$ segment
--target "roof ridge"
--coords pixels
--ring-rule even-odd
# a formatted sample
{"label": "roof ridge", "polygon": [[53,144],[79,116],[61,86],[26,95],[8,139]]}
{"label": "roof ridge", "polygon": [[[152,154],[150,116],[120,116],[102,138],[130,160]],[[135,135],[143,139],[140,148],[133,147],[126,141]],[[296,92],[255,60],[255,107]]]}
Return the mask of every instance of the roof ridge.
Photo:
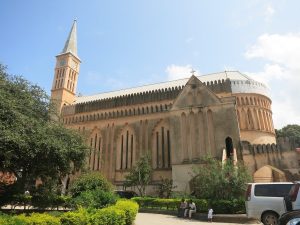
{"label": "roof ridge", "polygon": [[[183,78],[172,80],[159,82],[148,84],[137,86],[130,87],[126,88],[122,88],[117,90],[101,92],[89,95],[79,96],[76,98],[92,96],[102,94],[111,93],[126,90],[138,88],[145,87],[153,85],[164,84],[179,81],[187,80],[191,77],[185,77],[187,78]],[[219,74],[227,72],[237,72],[241,74],[239,71],[223,71],[219,72],[211,73],[207,74],[195,76],[198,78],[201,77],[205,77],[210,75]],[[250,78],[245,77],[248,79]]]}
{"label": "roof ridge", "polygon": [[92,96],[100,94],[103,94],[115,92],[126,90],[138,88],[149,86],[160,84],[170,83],[176,81],[187,80],[190,78],[184,78],[180,79],[167,81],[158,82],[149,84],[141,85],[142,86],[137,86],[126,88],[122,88],[117,90],[109,91],[101,92],[94,94],[90,95],[80,96],[81,97],[85,97]]}

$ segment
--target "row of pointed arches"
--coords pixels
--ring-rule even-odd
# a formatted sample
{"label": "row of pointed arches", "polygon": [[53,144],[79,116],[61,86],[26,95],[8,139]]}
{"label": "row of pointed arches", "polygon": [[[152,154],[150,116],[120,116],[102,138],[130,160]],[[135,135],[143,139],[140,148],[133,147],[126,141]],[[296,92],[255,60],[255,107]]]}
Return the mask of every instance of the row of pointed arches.
{"label": "row of pointed arches", "polygon": [[213,112],[211,109],[206,110],[200,110],[197,112],[181,113],[181,137],[183,149],[181,157],[183,160],[192,161],[199,160],[203,154],[208,154],[215,155],[215,136]]}
{"label": "row of pointed arches", "polygon": [[171,106],[171,104],[160,104],[158,105],[153,105],[141,107],[136,107],[127,109],[123,109],[106,112],[99,113],[95,113],[87,115],[76,116],[74,117],[63,118],[62,121],[64,124],[68,124],[82,122],[99,120],[129,116],[143,115],[153,113],[163,112],[169,110]]}
{"label": "row of pointed arches", "polygon": [[[115,170],[130,170],[135,164],[137,160],[142,154],[142,152],[137,152],[142,150],[138,148],[137,133],[130,125],[125,125],[123,129],[119,133],[117,137],[116,148],[116,160],[115,162],[116,166]],[[151,135],[151,146],[152,151],[150,152],[152,161],[152,165],[153,169],[167,169],[171,167],[171,146],[170,131],[168,123],[164,121],[160,121],[154,128]],[[91,133],[89,140],[90,150],[88,158],[88,165],[91,170],[99,170],[103,169],[104,157],[105,151],[103,143],[103,139],[101,133],[96,129]]]}
{"label": "row of pointed arches", "polygon": [[243,97],[241,96],[237,96],[237,104],[238,106],[249,105],[257,106],[269,109],[271,108],[271,102],[264,97],[255,97],[247,96]]}
{"label": "row of pointed arches", "polygon": [[272,120],[272,115],[270,111],[256,108],[239,107],[237,110],[238,119],[241,131],[242,130],[258,130],[263,131],[274,132],[274,128]]}

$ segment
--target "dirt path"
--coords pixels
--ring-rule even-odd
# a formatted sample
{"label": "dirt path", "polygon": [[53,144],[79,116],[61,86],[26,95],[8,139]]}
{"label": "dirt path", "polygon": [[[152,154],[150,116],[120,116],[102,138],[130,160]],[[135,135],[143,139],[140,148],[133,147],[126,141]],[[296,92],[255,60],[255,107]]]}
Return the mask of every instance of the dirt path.
{"label": "dirt path", "polygon": [[[238,223],[223,223],[219,222],[213,223],[206,222],[195,220],[191,220],[180,218],[175,217],[177,216],[167,215],[158,214],[144,213],[138,213],[135,223],[135,225],[183,225],[187,224],[194,225],[203,224],[203,225],[207,224],[213,225],[211,224],[222,225],[238,225]],[[255,224],[256,225],[260,223],[251,223],[254,225]]]}

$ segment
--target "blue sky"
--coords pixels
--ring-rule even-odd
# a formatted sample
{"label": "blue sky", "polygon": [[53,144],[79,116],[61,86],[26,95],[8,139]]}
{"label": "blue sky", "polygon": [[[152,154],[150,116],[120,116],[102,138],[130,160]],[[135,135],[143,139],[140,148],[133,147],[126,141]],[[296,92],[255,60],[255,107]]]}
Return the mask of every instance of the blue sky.
{"label": "blue sky", "polygon": [[163,0],[141,1],[135,0],[121,1],[104,1],[54,0],[50,1],[28,0],[24,1],[10,0],[1,0],[0,5],[0,63],[7,65],[10,73],[21,75],[42,87],[50,94],[55,62],[55,56],[61,52],[74,19],[78,21],[77,28],[78,54],[82,61],[77,92],[87,95],[189,76],[192,67],[200,74],[212,73],[227,70],[238,70],[269,85],[273,102],[273,117],[276,129],[288,124],[300,123],[300,93],[298,89],[300,82],[300,1],[294,0],[244,0],[211,1],[189,0]]}

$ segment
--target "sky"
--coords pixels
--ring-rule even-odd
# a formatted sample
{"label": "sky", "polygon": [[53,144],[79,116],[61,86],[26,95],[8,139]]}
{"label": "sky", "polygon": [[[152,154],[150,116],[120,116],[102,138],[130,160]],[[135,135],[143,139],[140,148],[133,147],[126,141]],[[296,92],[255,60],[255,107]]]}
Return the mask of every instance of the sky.
{"label": "sky", "polygon": [[40,85],[49,95],[53,79],[56,56],[62,51],[74,19],[77,20],[78,55],[82,61],[78,83],[77,93],[88,95],[187,77],[191,75],[190,70],[194,69],[198,75],[218,72],[226,70],[238,70],[254,79],[265,83],[270,88],[274,125],[277,130],[288,124],[300,124],[300,12],[300,1],[296,0],[177,0],[153,0],[149,1],[135,0],[113,0],[109,1],[95,0],[53,0],[49,1],[35,0],[0,0],[0,63],[6,65],[9,73],[22,76],[31,82]]}

